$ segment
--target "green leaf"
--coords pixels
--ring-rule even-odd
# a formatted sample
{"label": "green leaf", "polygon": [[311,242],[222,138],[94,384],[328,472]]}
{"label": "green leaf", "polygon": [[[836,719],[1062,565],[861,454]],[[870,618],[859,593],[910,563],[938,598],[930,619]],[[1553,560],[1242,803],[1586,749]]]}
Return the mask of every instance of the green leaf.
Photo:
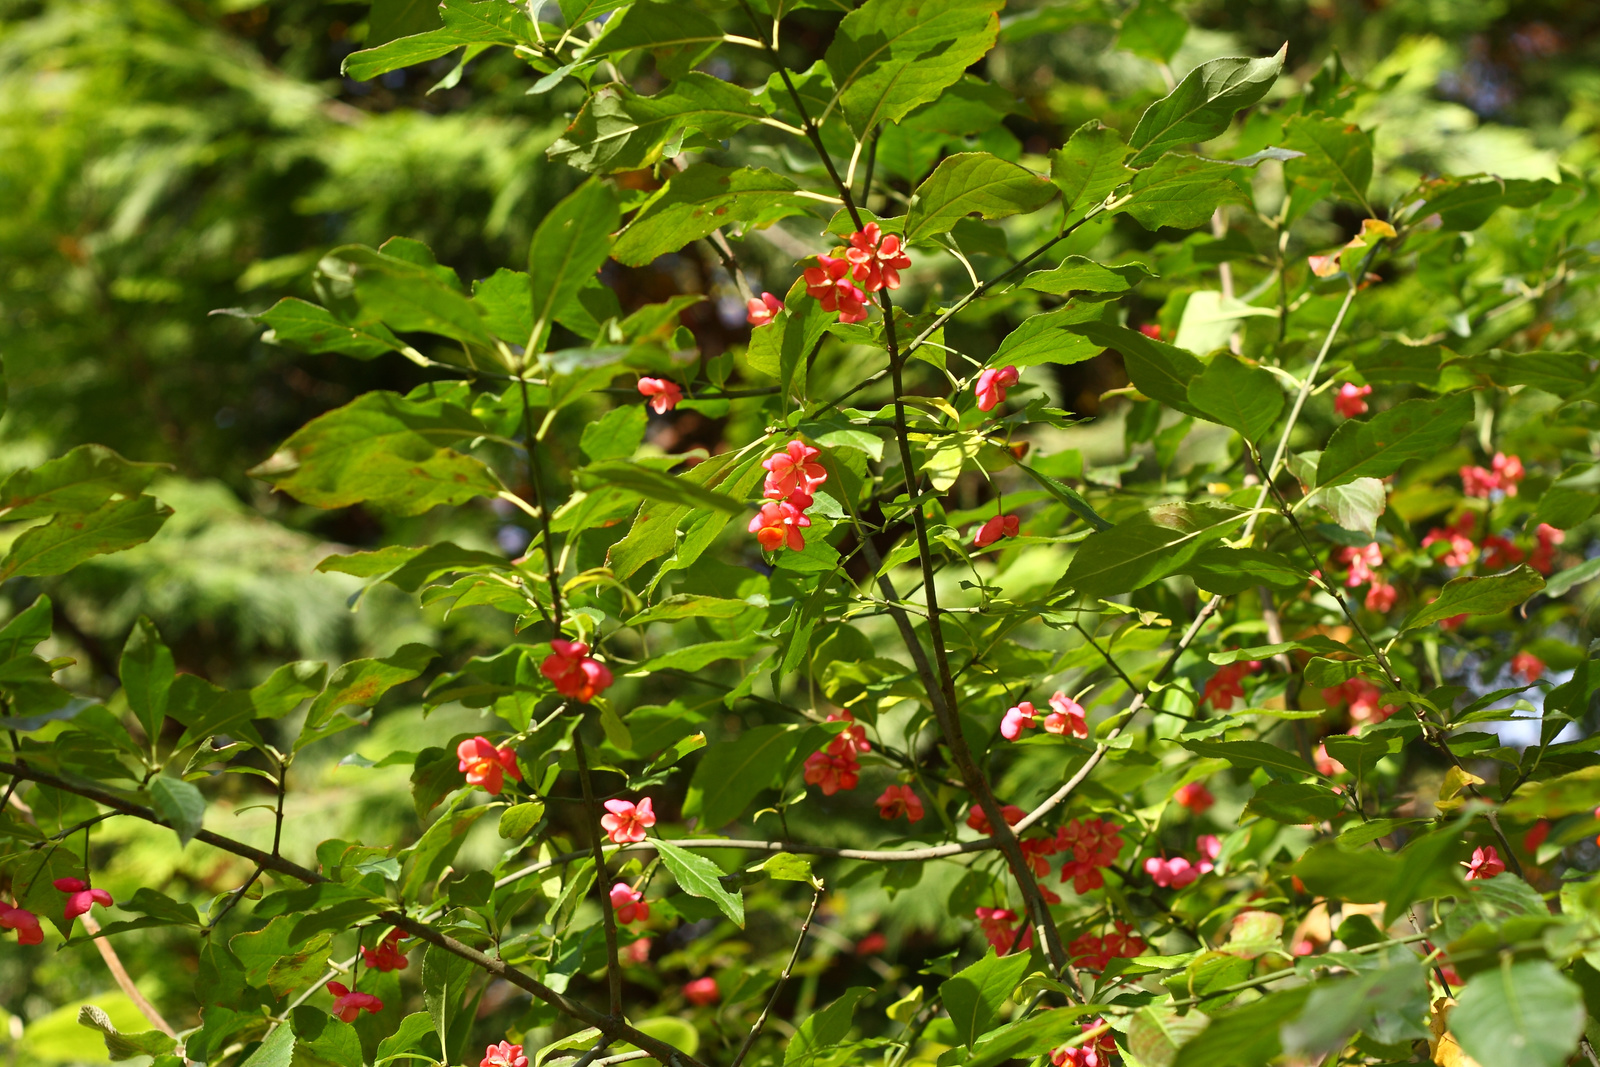
{"label": "green leaf", "polygon": [[1164,0],[1139,0],[1135,7],[1125,15],[1118,33],[1117,46],[1135,54],[1159,63],[1168,63],[1182,45],[1189,28],[1188,20]]}
{"label": "green leaf", "polygon": [[1228,345],[1230,339],[1244,319],[1252,317],[1277,318],[1277,308],[1260,307],[1229,297],[1216,290],[1200,290],[1191,294],[1185,303],[1178,330],[1173,342],[1177,347],[1200,353],[1210,352]]}
{"label": "green leaf", "polygon": [[574,473],[579,484],[589,489],[607,486],[620,486],[653,500],[694,508],[709,508],[731,514],[738,514],[746,510],[746,504],[683,478],[667,474],[622,460],[611,460],[592,464]]}
{"label": "green leaf", "polygon": [[989,1032],[975,1044],[971,1054],[963,1063],[963,1067],[995,1067],[1008,1060],[1026,1059],[1050,1051],[1082,1033],[1083,1016],[1095,1014],[1104,1009],[1097,1005],[1076,1005],[1047,1010]]}
{"label": "green leaf", "polygon": [[154,808],[177,833],[182,844],[186,845],[202,828],[205,809],[205,800],[195,785],[181,779],[165,776],[156,776],[147,784]]}
{"label": "green leaf", "polygon": [[472,963],[436,945],[428,944],[424,954],[422,968],[425,1007],[439,1037],[444,1056],[441,1062],[449,1062],[449,1028],[459,1024],[468,986],[476,974]]}
{"label": "green leaf", "polygon": [[360,308],[383,321],[392,330],[401,332],[424,331],[465,343],[492,349],[492,340],[478,307],[462,291],[452,271],[359,245],[348,245],[334,249],[320,260],[317,269],[327,292],[336,299],[353,295]]}
{"label": "green leaf", "polygon": [[1545,588],[1546,595],[1554,598],[1563,596],[1573,588],[1589,581],[1600,575],[1600,555],[1580,564],[1557,573],[1551,577]]}
{"label": "green leaf", "polygon": [[0,522],[30,521],[65,513],[88,513],[99,509],[117,496],[128,498],[137,497],[163,468],[163,464],[130,462],[104,446],[89,444],[76,447],[61,457],[49,460],[35,468],[23,468],[10,475],[0,486]]}
{"label": "green leaf", "polygon": [[1218,546],[1201,550],[1177,572],[1193,577],[1197,586],[1209,592],[1227,595],[1235,595],[1260,585],[1286,591],[1301,588],[1309,579],[1309,575],[1288,558],[1278,553],[1252,548],[1230,548]]}
{"label": "green leaf", "polygon": [[626,620],[625,625],[638,626],[650,623],[695,618],[729,619],[738,617],[755,606],[752,601],[695,594],[675,594],[659,601],[655,604]]}
{"label": "green leaf", "polygon": [[548,157],[587,172],[603,174],[642,168],[659,162],[665,155],[676,155],[684,134],[700,142],[721,141],[739,129],[765,117],[749,90],[694,70],[653,96],[639,96],[621,82],[602,86],[591,95],[563,135],[547,151]]}
{"label": "green leaf", "polygon": [[368,23],[368,42],[376,45],[432,30],[442,24],[437,4],[431,0],[373,0]]}
{"label": "green leaf", "polygon": [[708,828],[719,828],[739,818],[759,793],[778,784],[780,776],[788,765],[801,732],[779,725],[764,725],[746,729],[735,739],[709,746],[701,759],[690,784],[691,800],[685,809],[687,814],[700,814],[702,825]]}
{"label": "green leaf", "polygon": [[1106,597],[1135,590],[1178,571],[1206,544],[1221,538],[1245,519],[1244,511],[1215,503],[1163,504],[1119,523],[1111,529],[1094,533],[1080,544],[1067,570],[1063,581],[1083,597]]}
{"label": "green leaf", "polygon": [[244,980],[253,986],[269,988],[279,998],[289,991],[313,980],[324,971],[332,944],[331,935],[323,934],[302,943],[295,942],[291,935],[297,919],[294,915],[275,916],[262,930],[236,935],[227,944],[245,968]]}
{"label": "green leaf", "polygon": [[1026,952],[999,957],[991,946],[982,959],[952,976],[940,985],[940,996],[955,1026],[955,1036],[969,1048],[988,1030],[996,1018],[1002,1005],[1009,999],[1029,967],[1030,957]]}
{"label": "green leaf", "polygon": [[1473,231],[1485,223],[1502,206],[1525,207],[1541,202],[1555,190],[1556,184],[1548,180],[1502,179],[1493,175],[1462,178],[1444,178],[1425,183],[1422,189],[1427,199],[1426,210],[1439,214],[1442,228],[1448,231]]}
{"label": "green leaf", "polygon": [[486,464],[446,446],[488,432],[473,416],[443,397],[427,397],[425,387],[407,396],[375,390],[308,423],[292,435],[273,456],[248,472],[303,502],[321,508],[339,508],[362,502],[399,515],[418,515],[440,504],[460,504],[480,496],[494,497],[504,488]]}
{"label": "green leaf", "polygon": [[1188,398],[1191,404],[1206,414],[1208,419],[1236,430],[1248,441],[1259,442],[1276,421],[1283,407],[1284,397],[1276,378],[1267,371],[1246,364],[1230,354],[1219,354],[1208,364],[1203,372],[1188,384]]}
{"label": "green leaf", "polygon": [[1385,478],[1410,460],[1435,457],[1452,447],[1473,413],[1472,394],[1464,392],[1444,397],[1409,399],[1367,421],[1349,420],[1338,426],[1317,464],[1317,487],[1337,486],[1359,477]]}
{"label": "green leaf", "polygon": [[816,884],[809,857],[780,852],[770,856],[751,870],[759,870],[775,880],[803,882]]}
{"label": "green leaf", "polygon": [[1177,145],[1206,142],[1224,132],[1236,112],[1261,100],[1277,79],[1286,54],[1286,47],[1267,59],[1220,58],[1203,64],[1191,71],[1175,89],[1144,112],[1128,142],[1137,152],[1133,162],[1135,166],[1153,161],[1167,149]]}
{"label": "green leaf", "polygon": [[1331,197],[1360,206],[1370,217],[1373,213],[1366,196],[1373,169],[1373,150],[1371,136],[1357,126],[1319,114],[1291,116],[1285,124],[1285,147],[1299,151],[1305,155],[1285,163],[1285,176],[1304,191],[1303,196],[1308,203],[1321,201]]}
{"label": "green leaf", "polygon": [[361,1040],[354,1026],[330,1015],[326,1010],[308,1005],[302,1005],[294,1009],[291,1018],[296,1037],[296,1060],[310,1067],[325,1065],[329,1067],[362,1067],[363,1060]]}
{"label": "green leaf", "polygon": [[[401,890],[407,896],[413,896],[423,888],[435,882],[459,850],[467,833],[483,815],[492,810],[486,807],[463,807],[470,794],[464,793],[458,796],[427,829],[409,851],[407,872]],[[460,775],[452,752],[443,771]],[[454,783],[457,787],[462,784],[458,776]]]}
{"label": "green leaf", "polygon": [[817,1058],[820,1053],[838,1046],[848,1037],[854,1012],[861,1000],[876,991],[866,987],[851,987],[824,1009],[809,1016],[800,1026],[786,1048],[784,1060],[785,1067],[809,1062]]}
{"label": "green leaf", "polygon": [[1064,210],[1063,227],[1071,225],[1104,201],[1118,187],[1131,179],[1135,172],[1123,164],[1131,151],[1116,131],[1104,126],[1096,119],[1077,128],[1065,145],[1051,153],[1051,181],[1062,191]]}
{"label": "green leaf", "polygon": [[1241,181],[1249,174],[1241,165],[1175,153],[1166,153],[1152,166],[1137,172],[1130,187],[1128,200],[1115,210],[1128,213],[1147,229],[1156,230],[1162,227],[1193,228],[1208,222],[1218,207],[1228,203],[1248,204],[1251,196]]}
{"label": "green leaf", "polygon": [[1112,528],[1112,524],[1101,516],[1095,510],[1083,496],[1066,484],[1023,463],[1018,462],[1017,466],[1044,489],[1096,530],[1107,530]]}
{"label": "green leaf", "polygon": [[654,842],[658,854],[681,888],[691,896],[711,900],[723,914],[742,929],[745,923],[744,906],[742,897],[723,888],[720,882],[722,871],[712,861],[658,838]]}
{"label": "green leaf", "polygon": [[1464,359],[1450,361],[1446,368],[1466,370],[1491,384],[1507,388],[1522,385],[1529,386],[1568,401],[1587,394],[1595,387],[1595,378],[1590,369],[1590,357],[1583,352],[1554,352],[1548,351],[1508,352],[1495,348],[1489,352]]}
{"label": "green leaf", "polygon": [[1305,783],[1277,781],[1273,780],[1260,787],[1246,805],[1246,813],[1264,817],[1286,824],[1295,825],[1319,822],[1333,818],[1343,809],[1343,803],[1338,795],[1324,786]]}
{"label": "green leaf", "polygon": [[145,887],[140,887],[131,899],[117,903],[120,909],[142,913],[167,924],[198,926],[198,913],[192,904],[175,900],[158,891]]}
{"label": "green leaf", "polygon": [[1460,992],[1449,1018],[1450,1029],[1465,1052],[1484,1067],[1557,1067],[1568,1062],[1575,1053],[1585,1025],[1586,1013],[1579,987],[1560,973],[1549,960],[1538,959],[1515,962],[1505,953],[1499,966],[1474,974]]}
{"label": "green leaf", "polygon": [[1204,365],[1189,352],[1122,326],[1099,321],[1070,324],[1067,328],[1088,338],[1102,347],[1114,349],[1122,354],[1129,377],[1142,394],[1177,410],[1203,419],[1208,416],[1189,402],[1188,384],[1203,372]]}
{"label": "green leaf", "polygon": [[1302,986],[1266,995],[1239,1008],[1214,1015],[1204,1029],[1182,1045],[1173,1061],[1174,1067],[1260,1067],[1274,1060],[1281,1051],[1279,1029],[1282,1022],[1299,1014],[1310,992],[1310,986]]}
{"label": "green leaf", "polygon": [[1129,291],[1137,283],[1150,275],[1149,270],[1139,264],[1108,267],[1082,256],[1067,256],[1058,267],[1050,270],[1032,272],[1020,283],[1021,287],[1064,297],[1071,292],[1115,293]]}
{"label": "green leaf", "polygon": [[677,3],[661,3],[639,0],[620,14],[609,20],[600,36],[582,53],[582,59],[593,60],[637,49],[649,49],[655,58],[658,69],[668,78],[679,78],[696,66],[722,42],[723,32],[713,20],[693,7]]}
{"label": "green leaf", "polygon": [[545,804],[541,801],[534,801],[516,804],[505,809],[499,817],[498,830],[499,836],[505,839],[519,841],[525,838],[543,818],[545,813]]}
{"label": "green leaf", "polygon": [[1315,775],[1314,769],[1293,753],[1263,741],[1253,740],[1221,741],[1188,740],[1180,742],[1184,747],[1202,756],[1224,759],[1233,766],[1244,769],[1262,768],[1279,778],[1301,779]]}
{"label": "green leaf", "polygon": [[675,175],[648,200],[616,240],[611,255],[627,266],[641,266],[733,222],[743,222],[751,229],[759,229],[783,217],[806,213],[805,201],[794,195],[795,184],[788,178],[762,168],[727,168],[708,163],[697,163]]}
{"label": "green leaf", "polygon": [[830,327],[837,322],[837,315],[824,311],[819,301],[806,294],[803,277],[798,279],[787,295],[785,309],[771,322],[753,330],[746,357],[753,368],[777,379],[784,395],[803,398],[808,357]]}
{"label": "green leaf", "polygon": [[1058,190],[1049,181],[1018,165],[985,152],[964,152],[946,157],[928,178],[916,188],[905,223],[906,243],[915,243],[949,231],[958,220],[972,214],[991,219],[1037,210],[1054,198]]}
{"label": "green leaf", "polygon": [[380,322],[356,324],[346,323],[321,306],[293,297],[283,299],[254,319],[270,328],[261,340],[312,353],[337,352],[361,359],[370,359],[401,348],[401,342]]}
{"label": "green leaf", "polygon": [[1313,847],[1291,869],[1311,893],[1353,903],[1386,903],[1383,926],[1387,927],[1415,901],[1460,892],[1460,869],[1449,861],[1450,853],[1458,847],[1458,834],[1448,829],[1419,836],[1398,854],[1364,848],[1350,852],[1331,842]]}
{"label": "green leaf", "polygon": [[151,496],[140,495],[109,502],[91,512],[59,515],[43,525],[30,528],[16,538],[0,565],[0,581],[19,576],[42,576],[66,573],[93,556],[120,551],[148,541],[172,514],[172,509]]}
{"label": "green leaf", "polygon": [[220,734],[236,735],[259,747],[263,745],[260,736],[250,724],[256,719],[279,719],[322,691],[326,678],[326,665],[316,661],[298,661],[279,667],[264,683],[245,691],[228,691],[220,689],[192,675],[180,675],[174,682],[168,714],[188,727],[179,742],[180,747]]}
{"label": "green leaf", "polygon": [[1195,1010],[1180,1016],[1171,1010],[1147,1004],[1134,1014],[1128,1030],[1128,1049],[1131,1057],[1144,1067],[1172,1067],[1180,1049],[1202,1031],[1210,1022],[1208,1017]]}
{"label": "green leaf", "polygon": [[584,453],[591,461],[622,460],[633,456],[642,442],[649,418],[645,405],[641,403],[614,408],[599,419],[586,425],[581,434],[580,445]]}
{"label": "green leaf", "polygon": [[542,346],[550,323],[575,301],[579,290],[588,283],[609,256],[610,236],[619,223],[620,215],[613,187],[592,178],[550,210],[541,221],[530,246],[529,263],[534,325],[531,343]]}
{"label": "green leaf", "polygon": [[153,745],[158,736],[166,714],[169,693],[177,674],[171,651],[162,643],[153,623],[142,615],[135,623],[122,652],[119,670],[128,704]]}
{"label": "green leaf", "polygon": [[1017,328],[1007,334],[989,361],[990,366],[1012,365],[1022,368],[1047,363],[1068,365],[1085,361],[1099,354],[1101,346],[1070,330],[1072,324],[1096,319],[1104,313],[1104,305],[1073,301],[1053,311],[1029,317]]}
{"label": "green leaf", "polygon": [[1460,614],[1485,615],[1499,613],[1522,603],[1545,587],[1544,579],[1528,565],[1522,564],[1505,573],[1481,577],[1463,576],[1447,581],[1436,600],[1415,609],[1401,627],[1401,631],[1423,628]]}
{"label": "green leaf", "polygon": [[343,665],[335,671],[326,688],[312,703],[294,747],[295,751],[328,734],[325,728],[334,720],[339,709],[350,706],[371,708],[388,690],[417,678],[439,653],[424,644],[406,644],[389,657],[356,660]]}
{"label": "green leaf", "polygon": [[80,1008],[77,1017],[80,1025],[99,1031],[103,1036],[108,1054],[112,1060],[117,1061],[143,1056],[160,1056],[171,1052],[176,1046],[176,1039],[161,1031],[153,1030],[136,1033],[120,1033],[104,1010],[91,1003]]}
{"label": "green leaf", "polygon": [[964,71],[993,48],[998,32],[1000,0],[868,0],[839,23],[824,59],[838,90],[839,106],[853,133],[860,139],[875,126],[897,122],[919,105],[937,99],[943,90],[960,80]]}
{"label": "green leaf", "polygon": [[1308,498],[1308,502],[1325,510],[1341,528],[1375,537],[1377,519],[1383,514],[1387,504],[1387,493],[1383,481],[1374,477],[1360,477],[1338,486],[1316,489]]}
{"label": "green leaf", "polygon": [[292,1028],[286,1025],[280,1025],[270,1033],[240,1067],[290,1067],[293,1059],[295,1040]]}
{"label": "green leaf", "polygon": [[521,346],[525,345],[533,331],[532,302],[532,281],[528,274],[499,267],[490,277],[473,282],[472,302],[483,318],[485,326],[495,335],[511,343]]}
{"label": "green leaf", "polygon": [[401,1021],[397,1030],[378,1044],[374,1062],[376,1066],[397,1053],[410,1051],[419,1047],[423,1041],[434,1029],[430,1015],[426,1011],[407,1014]]}

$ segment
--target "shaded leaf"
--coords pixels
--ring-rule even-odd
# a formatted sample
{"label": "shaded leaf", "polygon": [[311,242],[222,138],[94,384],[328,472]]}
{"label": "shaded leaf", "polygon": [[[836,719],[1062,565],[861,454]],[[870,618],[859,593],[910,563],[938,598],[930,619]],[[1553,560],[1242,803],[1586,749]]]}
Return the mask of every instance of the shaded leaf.
{"label": "shaded leaf", "polygon": [[41,576],[65,573],[93,556],[120,551],[148,541],[172,514],[172,509],[151,496],[140,495],[110,502],[90,512],[59,515],[45,524],[28,529],[15,539],[0,565],[0,581],[19,576]]}

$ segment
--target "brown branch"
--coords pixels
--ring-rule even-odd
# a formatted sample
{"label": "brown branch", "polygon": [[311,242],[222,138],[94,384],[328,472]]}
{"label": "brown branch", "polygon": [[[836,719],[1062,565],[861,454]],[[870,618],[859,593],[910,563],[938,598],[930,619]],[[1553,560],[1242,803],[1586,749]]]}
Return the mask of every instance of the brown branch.
{"label": "brown branch", "polygon": [[109,938],[100,936],[101,927],[91,914],[85,912],[81,917],[84,927],[93,939],[95,946],[101,955],[117,984],[139,1010],[156,1028],[176,1040],[176,1032],[160,1013],[139,991],[121,961]]}
{"label": "brown branch", "polygon": [[[634,1028],[621,1017],[604,1014],[541,983],[521,971],[400,912],[391,910],[380,913],[376,918],[463,959],[525,991],[614,1040],[625,1041],[639,1047],[664,1064],[680,1067],[707,1067],[702,1062],[671,1045]],[[171,827],[156,812],[99,787],[5,761],[0,761],[0,771],[81,796],[152,824]],[[310,885],[329,881],[326,877],[281,857],[202,828],[194,839]]]}

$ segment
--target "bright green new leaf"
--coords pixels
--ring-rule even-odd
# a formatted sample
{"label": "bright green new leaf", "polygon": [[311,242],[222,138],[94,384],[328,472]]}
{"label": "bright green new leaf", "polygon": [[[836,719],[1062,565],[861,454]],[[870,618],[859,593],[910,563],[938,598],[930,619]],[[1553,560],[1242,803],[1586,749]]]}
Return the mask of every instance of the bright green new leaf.
{"label": "bright green new leaf", "polygon": [[950,230],[958,220],[972,214],[991,219],[1037,210],[1054,198],[1058,190],[1049,181],[1020,166],[985,152],[967,152],[948,156],[916,190],[906,219],[905,236],[907,243],[915,243]]}
{"label": "bright green new leaf", "polygon": [[1522,564],[1505,573],[1483,576],[1460,576],[1447,582],[1436,599],[1415,609],[1402,625],[1402,631],[1431,626],[1442,620],[1463,614],[1476,615],[1497,614],[1520,604],[1545,587],[1544,579],[1528,565]]}
{"label": "bright green new leaf", "polygon": [[691,896],[711,900],[723,914],[741,928],[745,925],[744,903],[741,895],[730,892],[721,885],[722,871],[712,861],[658,838],[654,842],[658,854],[681,888]]}
{"label": "bright green new leaf", "polygon": [[938,97],[942,90],[958,81],[965,70],[992,49],[998,33],[1000,0],[868,0],[839,23],[824,59],[838,89],[838,105],[855,136],[862,137],[876,125],[897,122],[915,107]]}
{"label": "bright green new leaf", "polygon": [[505,809],[500,815],[497,828],[499,836],[504,839],[520,841],[527,837],[543,818],[545,813],[545,804],[541,801],[519,803]]}
{"label": "bright green new leaf", "polygon": [[1178,347],[1197,353],[1207,353],[1228,345],[1231,338],[1245,319],[1254,317],[1275,318],[1278,313],[1276,308],[1261,307],[1227,296],[1217,290],[1201,290],[1192,293],[1185,303],[1182,317],[1173,343]]}
{"label": "bright green new leaf", "polygon": [[1365,421],[1350,419],[1338,427],[1317,463],[1317,487],[1338,486],[1359,477],[1382,478],[1394,473],[1407,461],[1434,457],[1454,444],[1474,410],[1471,393],[1459,393],[1447,397],[1409,399]]}
{"label": "bright green new leaf", "polygon": [[415,515],[441,504],[460,504],[479,496],[496,496],[503,489],[497,477],[484,463],[447,446],[487,432],[469,413],[442,397],[427,395],[426,387],[405,397],[386,391],[366,392],[349,404],[316,418],[292,435],[272,457],[248,472],[301,501],[326,509],[364,503],[402,515]]}
{"label": "bright green new leaf", "polygon": [[1286,53],[1287,45],[1272,57],[1261,59],[1223,58],[1212,60],[1192,70],[1174,90],[1145,111],[1128,142],[1137,153],[1132,162],[1136,166],[1154,161],[1167,149],[1179,145],[1209,141],[1226,130],[1236,112],[1261,100],[1279,76]]}

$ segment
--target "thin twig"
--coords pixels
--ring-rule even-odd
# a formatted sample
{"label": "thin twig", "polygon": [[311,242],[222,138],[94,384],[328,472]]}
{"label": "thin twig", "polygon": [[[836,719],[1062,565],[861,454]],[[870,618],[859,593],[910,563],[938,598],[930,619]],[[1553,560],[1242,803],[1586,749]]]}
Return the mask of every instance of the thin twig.
{"label": "thin twig", "polygon": [[819,903],[822,890],[821,884],[815,884],[810,907],[800,930],[789,959],[780,975],[766,1004],[743,1042],[730,1067],[740,1067],[762,1030],[796,963]]}
{"label": "thin twig", "polygon": [[591,838],[592,854],[596,866],[595,887],[602,915],[608,962],[607,973],[611,1015],[620,1019],[622,1015],[622,987],[615,910],[610,900],[604,851],[599,820],[599,807],[596,801],[584,744],[582,740],[580,723],[579,729],[573,731],[574,751],[579,773],[585,809],[585,822]]}
{"label": "thin twig", "polygon": [[102,929],[96,919],[89,913],[83,913],[81,920],[117,984],[139,1010],[158,1030],[175,1039],[178,1034],[154,1006],[142,995],[125,968],[108,937],[99,936]]}

